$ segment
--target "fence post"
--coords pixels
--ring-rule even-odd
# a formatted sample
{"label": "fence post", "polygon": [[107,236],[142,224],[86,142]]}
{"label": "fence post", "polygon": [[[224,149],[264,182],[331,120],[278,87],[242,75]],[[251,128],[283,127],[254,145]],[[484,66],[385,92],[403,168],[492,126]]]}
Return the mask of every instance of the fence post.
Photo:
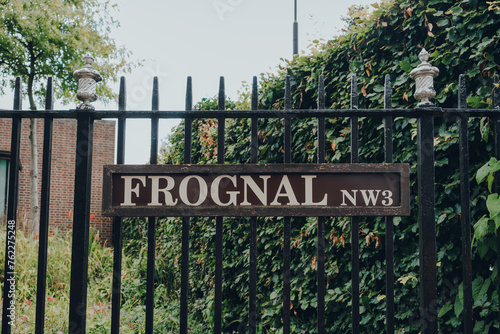
{"label": "fence post", "polygon": [[102,79],[98,72],[91,65],[94,59],[88,55],[84,57],[86,64],[83,68],[74,72],[74,77],[80,81],[77,96],[82,102],[78,107],[75,176],[73,223],[72,258],[71,267],[69,325],[69,333],[85,334],[86,329],[87,282],[88,278],[88,257],[91,189],[93,139],[94,119],[94,107],[89,103],[98,99],[95,93],[96,83]]}
{"label": "fence post", "polygon": [[439,70],[428,63],[429,55],[425,49],[418,55],[421,62],[409,75],[416,80],[416,87],[415,98],[420,100],[416,108],[422,108],[420,117],[418,121],[418,211],[419,233],[420,281],[420,330],[422,334],[437,334],[438,330],[437,289],[437,265],[436,242],[435,200],[434,187],[435,178],[434,163],[434,104],[429,100],[436,95],[433,86],[433,79],[438,75]]}

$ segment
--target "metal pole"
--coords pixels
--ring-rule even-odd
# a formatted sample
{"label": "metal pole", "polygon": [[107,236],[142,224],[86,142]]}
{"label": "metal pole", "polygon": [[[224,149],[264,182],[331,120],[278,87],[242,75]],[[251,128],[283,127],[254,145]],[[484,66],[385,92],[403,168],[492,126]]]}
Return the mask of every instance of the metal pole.
{"label": "metal pole", "polygon": [[[423,110],[418,122],[418,207],[420,272],[420,300],[421,334],[438,334],[437,311],[437,260],[436,237],[435,202],[434,183],[435,179],[434,162],[434,116],[432,110]],[[438,75],[439,70],[428,63],[429,55],[424,48],[419,55],[421,63],[409,74],[416,82],[415,98],[420,101],[416,107],[421,108],[432,108],[436,106],[429,100],[436,95],[433,85],[433,79]]]}
{"label": "metal pole", "polygon": [[86,65],[73,73],[79,84],[77,96],[83,103],[77,107],[77,131],[75,173],[72,252],[70,287],[69,326],[69,333],[82,334],[86,333],[86,321],[88,270],[88,258],[89,236],[92,169],[93,137],[95,109],[90,103],[97,99],[96,90],[96,82],[103,80],[98,72],[91,66],[94,58],[87,54],[84,58]]}
{"label": "metal pole", "polygon": [[298,55],[298,31],[297,12],[297,0],[295,0],[294,3],[294,14],[293,33],[293,56]]}
{"label": "metal pole", "polygon": [[75,183],[72,252],[70,294],[69,325],[69,333],[85,334],[86,330],[86,320],[88,272],[88,258],[90,211],[91,186],[92,172],[92,157],[93,139],[94,117],[91,112],[83,111],[78,115],[77,132],[77,141],[75,177]]}

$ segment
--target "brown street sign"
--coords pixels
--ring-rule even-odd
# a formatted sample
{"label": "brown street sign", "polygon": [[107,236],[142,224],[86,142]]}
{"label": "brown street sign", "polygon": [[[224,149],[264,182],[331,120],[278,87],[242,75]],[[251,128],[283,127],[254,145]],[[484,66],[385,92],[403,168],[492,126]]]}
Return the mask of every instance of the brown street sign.
{"label": "brown street sign", "polygon": [[266,164],[250,165],[109,165],[104,167],[103,204],[103,216],[224,216],[228,217],[251,216],[406,216],[410,214],[409,175],[409,164]]}

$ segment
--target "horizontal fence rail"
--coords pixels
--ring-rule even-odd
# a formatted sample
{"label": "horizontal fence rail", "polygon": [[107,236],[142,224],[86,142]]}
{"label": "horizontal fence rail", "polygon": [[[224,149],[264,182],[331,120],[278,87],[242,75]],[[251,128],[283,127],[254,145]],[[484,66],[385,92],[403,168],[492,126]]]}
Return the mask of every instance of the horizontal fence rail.
{"label": "horizontal fence rail", "polygon": [[[328,118],[343,117],[387,117],[385,116],[412,118],[418,118],[424,113],[431,114],[435,117],[459,117],[465,113],[470,117],[495,117],[498,112],[494,109],[468,109],[432,107],[428,108],[402,109],[307,109],[281,110],[232,110],[228,111],[218,110],[174,110],[168,111],[164,110],[152,111],[129,111],[99,110],[91,112],[95,119],[119,118],[123,117],[127,119],[150,119],[154,117],[161,119],[207,118],[246,118],[250,117],[263,118],[282,118],[286,117],[297,118],[315,118],[324,117]],[[26,110],[15,112],[12,110],[0,110],[0,118],[10,118],[14,117],[31,118],[44,118],[48,117],[59,118],[75,118],[80,111],[76,110],[69,110],[40,111],[34,112]]]}
{"label": "horizontal fence rail", "polygon": [[[259,164],[258,119],[283,118],[284,128],[283,164],[292,164],[292,118],[317,118],[317,163],[326,163],[326,118],[350,117],[351,164],[360,163],[359,117],[379,117],[383,122],[384,139],[383,145],[385,163],[393,163],[393,123],[395,117],[418,118],[418,206],[420,265],[420,327],[423,334],[438,334],[436,232],[434,164],[434,121],[436,117],[456,118],[459,126],[460,185],[463,279],[463,324],[465,333],[473,333],[473,317],[470,196],[469,183],[469,134],[467,126],[471,117],[492,117],[495,125],[495,156],[500,159],[500,112],[498,87],[494,92],[494,109],[471,109],[467,107],[464,76],[460,76],[458,108],[444,109],[433,106],[411,109],[393,109],[390,76],[385,76],[384,109],[358,109],[357,79],[353,74],[351,82],[351,109],[335,110],[325,108],[325,90],[323,75],[319,80],[317,109],[292,110],[290,77],[285,82],[284,110],[258,110],[257,79],[253,78],[250,110],[225,110],[225,83],[222,77],[219,84],[218,110],[204,111],[193,110],[191,77],[187,82],[185,111],[163,111],[159,109],[158,80],[154,80],[151,111],[126,111],[126,97],[125,80],[121,78],[118,111],[88,110],[53,110],[52,81],[47,86],[46,110],[34,112],[21,110],[21,82],[16,80],[14,110],[0,110],[0,118],[12,118],[9,201],[7,211],[7,237],[5,258],[2,325],[2,333],[11,333],[11,327],[9,306],[13,303],[11,282],[15,279],[15,263],[10,259],[17,246],[15,241],[20,145],[20,126],[22,118],[45,118],[45,127],[43,156],[42,199],[36,316],[36,333],[44,333],[46,268],[47,260],[48,211],[50,198],[50,181],[52,122],[58,118],[78,118],[77,144],[85,143],[86,150],[79,150],[76,159],[74,219],[70,301],[69,333],[85,333],[86,325],[90,187],[92,156],[92,133],[94,120],[104,118],[118,119],[117,164],[124,164],[125,133],[127,119],[142,118],[151,119],[151,145],[150,164],[157,164],[158,150],[158,123],[160,119],[183,118],[185,123],[184,146],[184,164],[192,164],[192,124],[196,118],[218,118],[217,151],[217,165],[225,165],[225,120],[229,118],[249,118],[251,122],[250,139],[250,163]],[[249,227],[248,320],[237,329],[241,332],[257,333],[261,316],[257,297],[258,249],[258,222],[256,217],[251,217]],[[385,304],[386,333],[395,332],[394,217],[385,217]],[[327,256],[325,249],[326,217],[320,215],[317,219],[317,333],[327,333],[328,323],[336,319],[326,319],[325,312],[328,306],[325,301]],[[225,230],[224,217],[217,217],[215,225],[215,284],[213,333],[223,333],[223,281],[230,278],[223,276],[224,238],[230,231]],[[360,322],[360,217],[351,217],[351,281],[352,333],[363,333],[363,328]],[[180,312],[179,327],[182,334],[189,332],[189,284],[190,228],[193,217],[183,216],[182,221],[182,253],[180,257]],[[113,265],[112,292],[111,333],[120,333],[120,323],[122,247],[122,217],[115,217],[113,223],[114,260]],[[283,333],[291,333],[291,286],[292,282],[291,259],[291,217],[284,217],[282,258],[283,310],[282,319]],[[153,333],[154,315],[156,224],[158,217],[147,217],[148,225],[147,278],[145,310],[146,314],[145,333]]]}

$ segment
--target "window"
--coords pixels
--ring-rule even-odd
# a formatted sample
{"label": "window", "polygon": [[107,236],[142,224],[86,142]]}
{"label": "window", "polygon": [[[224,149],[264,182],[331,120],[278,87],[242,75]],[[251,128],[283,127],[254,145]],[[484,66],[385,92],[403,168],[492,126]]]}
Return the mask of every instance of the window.
{"label": "window", "polygon": [[6,211],[8,188],[8,181],[10,156],[9,152],[4,151],[0,151],[0,216],[6,215]]}

